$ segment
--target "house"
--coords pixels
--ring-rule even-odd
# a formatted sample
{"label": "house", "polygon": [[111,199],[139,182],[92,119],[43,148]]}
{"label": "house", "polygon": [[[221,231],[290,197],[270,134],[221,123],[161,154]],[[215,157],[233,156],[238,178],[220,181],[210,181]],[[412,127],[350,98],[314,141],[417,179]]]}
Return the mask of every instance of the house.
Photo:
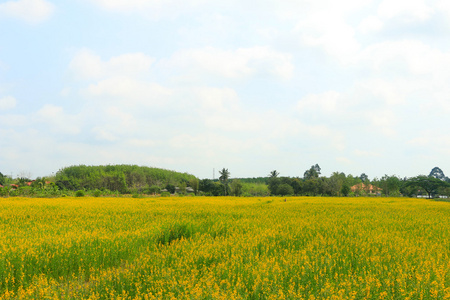
{"label": "house", "polygon": [[381,192],[381,188],[374,186],[371,184],[367,184],[367,185],[363,183],[359,183],[351,187],[351,191],[355,193],[356,192],[360,192],[362,191],[368,194],[374,195]]}

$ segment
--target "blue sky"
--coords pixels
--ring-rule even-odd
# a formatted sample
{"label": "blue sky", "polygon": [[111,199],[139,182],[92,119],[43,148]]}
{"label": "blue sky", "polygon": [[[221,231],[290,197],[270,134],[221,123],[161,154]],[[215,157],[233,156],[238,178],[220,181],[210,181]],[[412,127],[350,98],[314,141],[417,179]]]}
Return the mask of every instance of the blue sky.
{"label": "blue sky", "polygon": [[246,0],[215,1],[197,0],[74,0],[70,1],[18,0],[0,2],[0,173],[11,175],[47,176],[69,165],[132,164],[151,166],[191,173],[201,178],[210,178],[214,169],[228,168],[232,177],[250,177],[265,176],[274,168],[284,176],[301,176],[311,165],[319,163],[325,176],[337,171],[358,176],[364,172],[371,178],[385,175],[412,176],[428,173],[437,165],[445,172],[450,172],[450,120],[450,1],[356,0],[344,1],[312,0],[260,1],[258,7]]}

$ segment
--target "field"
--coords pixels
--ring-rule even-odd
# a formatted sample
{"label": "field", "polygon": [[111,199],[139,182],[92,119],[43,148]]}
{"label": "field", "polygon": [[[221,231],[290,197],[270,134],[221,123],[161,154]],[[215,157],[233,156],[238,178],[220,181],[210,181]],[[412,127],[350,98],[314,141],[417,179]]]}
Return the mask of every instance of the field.
{"label": "field", "polygon": [[395,198],[331,198],[309,197],[267,198],[205,197],[140,198],[83,198],[48,199],[16,198],[0,198],[0,299],[450,299],[450,203],[421,199]]}

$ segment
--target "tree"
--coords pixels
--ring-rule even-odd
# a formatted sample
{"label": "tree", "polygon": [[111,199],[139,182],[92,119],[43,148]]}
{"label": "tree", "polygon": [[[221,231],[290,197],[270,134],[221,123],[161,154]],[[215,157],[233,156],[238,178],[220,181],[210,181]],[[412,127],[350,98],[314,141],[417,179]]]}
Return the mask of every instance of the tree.
{"label": "tree", "polygon": [[127,189],[126,179],[124,174],[120,172],[112,172],[103,177],[103,186],[112,191],[117,191],[121,193],[126,193]]}
{"label": "tree", "polygon": [[319,191],[319,182],[318,178],[310,178],[312,179],[305,180],[303,183],[302,189],[304,194],[311,196],[316,196]]}
{"label": "tree", "polygon": [[434,167],[431,171],[429,175],[429,177],[433,177],[444,181],[449,181],[449,178],[445,176],[444,172],[438,167]]}
{"label": "tree", "polygon": [[362,173],[359,177],[363,183],[367,182],[369,180],[368,176],[364,173]]}
{"label": "tree", "polygon": [[408,179],[406,183],[406,186],[412,186],[419,187],[426,191],[428,195],[429,199],[430,197],[431,199],[432,195],[436,194],[439,189],[442,188],[450,187],[450,184],[440,179],[434,177],[421,175]]}
{"label": "tree", "polygon": [[230,187],[231,193],[235,196],[240,196],[242,194],[242,190],[243,186],[239,179],[235,179],[231,181]]}
{"label": "tree", "polygon": [[269,175],[269,180],[270,178],[274,178],[278,177],[279,173],[275,170],[274,170],[270,172]]}
{"label": "tree", "polygon": [[342,173],[337,172],[333,172],[329,179],[329,185],[330,191],[333,196],[339,196],[342,190],[343,185],[346,180],[346,176],[345,174],[341,172]]}
{"label": "tree", "polygon": [[166,190],[172,194],[174,194],[176,190],[176,189],[175,185],[171,184],[167,184],[166,186]]}
{"label": "tree", "polygon": [[185,194],[186,192],[187,184],[185,182],[181,182],[183,183],[180,183],[178,187],[179,189],[179,191],[181,194]]}
{"label": "tree", "polygon": [[299,195],[301,193],[302,189],[302,184],[303,184],[301,180],[298,178],[294,178],[291,183],[292,189],[293,187],[294,193],[295,195]]}
{"label": "tree", "polygon": [[228,169],[223,168],[219,173],[220,174],[219,181],[223,184],[224,188],[224,194],[225,196],[227,195],[228,179],[229,181],[230,171],[229,173]]}
{"label": "tree", "polygon": [[278,177],[279,174],[280,173],[275,170],[274,170],[269,173],[269,178],[267,182],[270,193],[270,194],[275,195],[278,193],[278,188],[281,183],[281,181]]}
{"label": "tree", "polygon": [[5,177],[0,171],[0,185],[4,185],[5,183]]}
{"label": "tree", "polygon": [[215,186],[213,181],[209,179],[202,179],[199,183],[199,190],[203,192],[207,195],[214,195],[215,190]]}
{"label": "tree", "polygon": [[400,192],[399,192],[402,184],[401,180],[396,176],[394,175],[391,176],[385,175],[378,181],[377,180],[378,185],[382,190],[383,194],[386,196],[398,196]]}
{"label": "tree", "polygon": [[392,196],[399,196],[400,192],[399,193],[402,184],[401,180],[396,176],[390,176],[387,180],[387,184],[389,191],[389,195]]}
{"label": "tree", "polygon": [[194,194],[197,195],[199,188],[199,180],[196,178],[192,178],[189,182],[189,184],[194,191]]}
{"label": "tree", "polygon": [[277,194],[283,196],[289,195],[293,195],[294,194],[294,190],[291,185],[287,184],[288,183],[283,183],[278,186]]}
{"label": "tree", "polygon": [[149,187],[147,191],[150,195],[151,194],[155,195],[160,193],[161,189],[159,186],[154,185],[150,187]]}
{"label": "tree", "polygon": [[321,169],[319,165],[317,164],[316,163],[313,167],[312,165],[310,169],[305,171],[304,175],[304,179],[307,180],[311,179],[318,178],[321,173],[320,174]]}
{"label": "tree", "polygon": [[351,190],[350,186],[346,183],[344,183],[341,188],[341,191],[340,191],[342,195],[347,196],[348,196]]}
{"label": "tree", "polygon": [[345,184],[347,184],[350,188],[355,185],[361,183],[361,181],[359,177],[354,177],[352,174],[348,174],[345,179]]}

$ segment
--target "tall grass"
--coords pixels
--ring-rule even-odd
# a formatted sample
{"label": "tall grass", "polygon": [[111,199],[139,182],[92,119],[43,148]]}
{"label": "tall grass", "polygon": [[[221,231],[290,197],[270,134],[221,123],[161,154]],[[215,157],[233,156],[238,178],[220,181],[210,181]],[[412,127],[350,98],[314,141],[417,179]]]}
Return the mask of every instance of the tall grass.
{"label": "tall grass", "polygon": [[398,198],[286,198],[242,198],[226,197],[218,198],[200,197],[178,198],[67,198],[54,199],[0,198],[0,299],[194,299],[450,299],[450,207],[448,203],[425,200]]}

